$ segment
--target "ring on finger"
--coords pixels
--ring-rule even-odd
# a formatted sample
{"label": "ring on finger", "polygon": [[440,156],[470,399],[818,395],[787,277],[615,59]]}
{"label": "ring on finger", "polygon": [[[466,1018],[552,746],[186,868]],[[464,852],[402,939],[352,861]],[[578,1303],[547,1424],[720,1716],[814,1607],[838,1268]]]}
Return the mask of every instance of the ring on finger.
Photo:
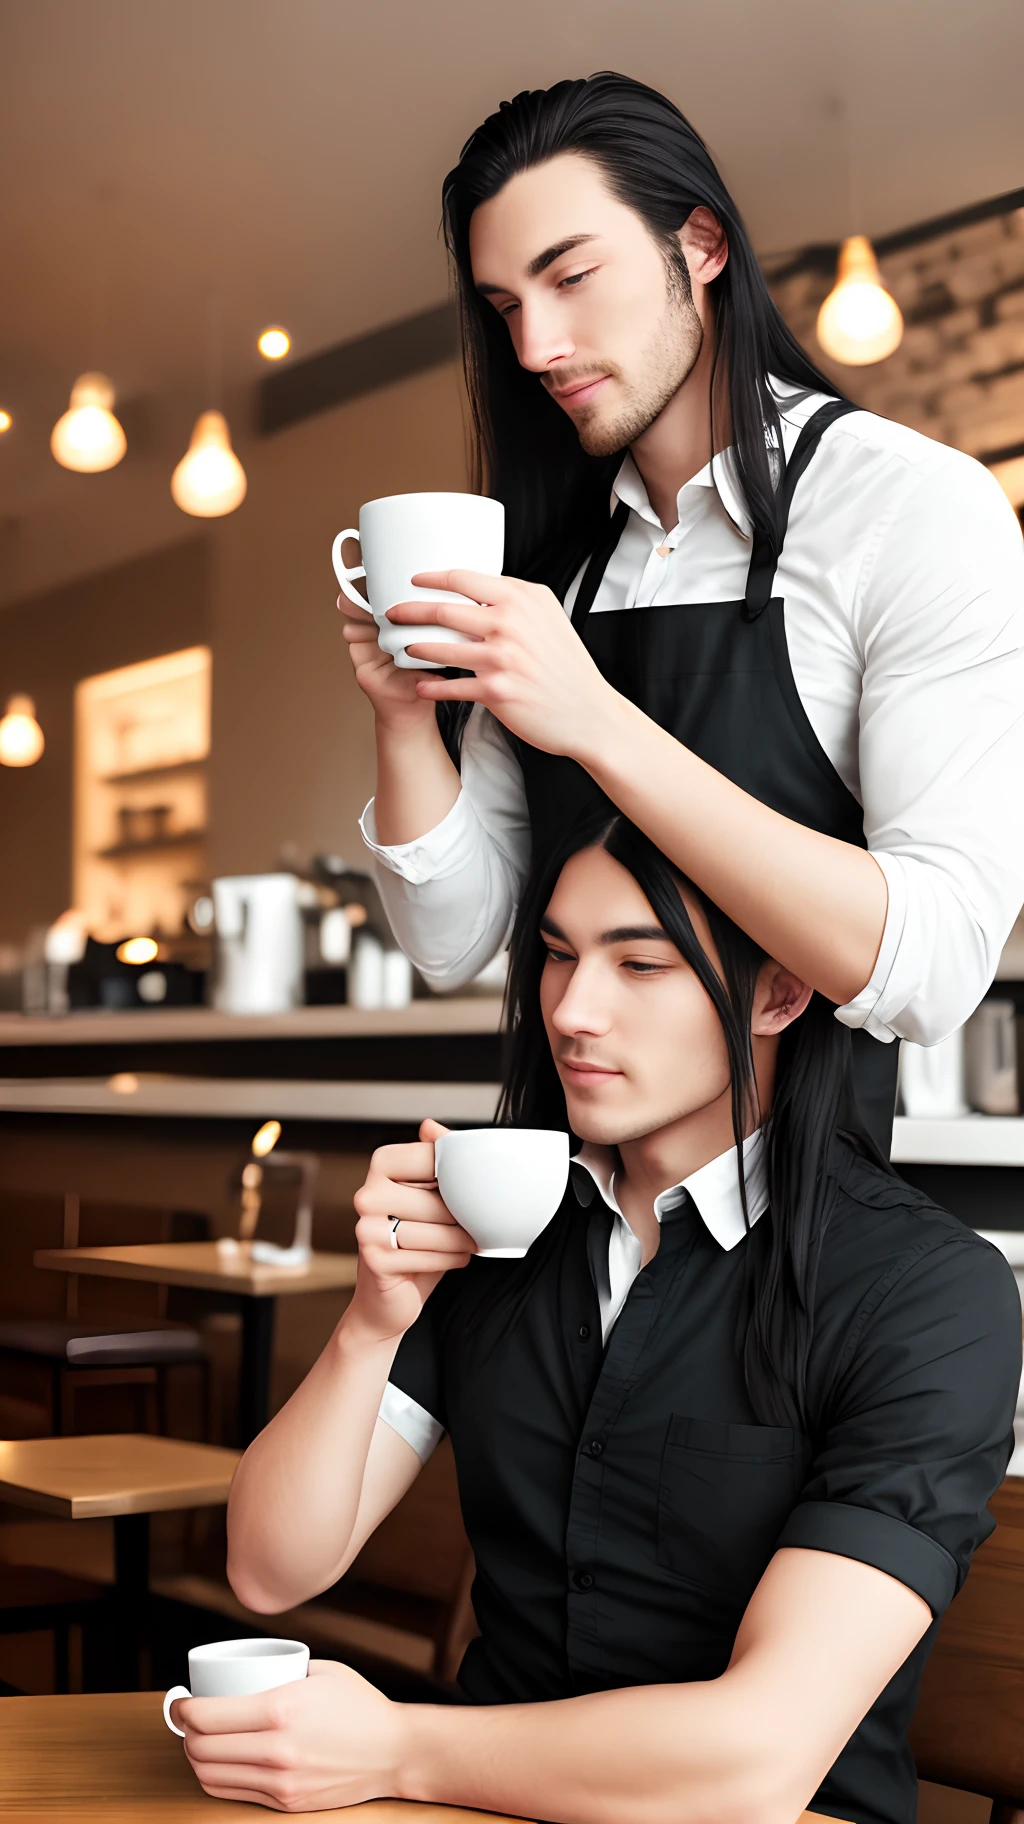
{"label": "ring on finger", "polygon": [[390,1244],[392,1248],[397,1250],[399,1247],[398,1234],[398,1230],[401,1218],[396,1217],[391,1219]]}

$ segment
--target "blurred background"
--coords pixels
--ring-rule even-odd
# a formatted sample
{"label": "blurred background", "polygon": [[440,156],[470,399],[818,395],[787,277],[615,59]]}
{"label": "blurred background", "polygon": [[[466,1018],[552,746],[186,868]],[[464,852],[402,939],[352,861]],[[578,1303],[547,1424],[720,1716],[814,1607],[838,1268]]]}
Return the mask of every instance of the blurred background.
{"label": "blurred background", "polygon": [[[372,1144],[413,1131],[419,1115],[486,1121],[499,1068],[501,957],[469,993],[434,998],[398,955],[361,855],[356,820],[373,788],[372,718],[351,679],[336,613],[330,542],[378,494],[467,486],[465,415],[439,218],[440,183],[473,126],[516,91],[611,66],[666,90],[705,136],[746,218],[782,312],[815,357],[855,400],[979,457],[1024,504],[1024,13],[1014,0],[863,0],[862,4],[552,0],[343,3],[339,0],[178,0],[164,7],[121,0],[15,0],[0,14],[0,237],[5,275],[0,362],[0,1316],[56,1326],[49,1355],[0,1340],[0,1433],[30,1437],[58,1427],[45,1380],[87,1307],[75,1275],[32,1264],[38,1248],[304,1243],[295,1225],[303,1172],[280,1167],[272,1222],[269,1159],[261,1229],[239,1234],[255,1129],[280,1121],[291,1157],[314,1156],[313,1252],[352,1257],[352,1196]],[[1014,1234],[1024,1226],[1017,1030],[1024,1003],[1024,944],[1015,932],[976,1031],[938,1063],[908,1065],[896,1154],[905,1170],[975,1225]],[[155,1315],[122,1283],[121,1326],[191,1327],[215,1389],[206,1409],[186,1386],[149,1427],[227,1443],[241,1439],[235,1414],[244,1294],[178,1286]],[[379,1567],[334,1606],[405,1639],[407,1663],[446,1675],[465,1565],[451,1478],[440,1491],[438,1569],[430,1589],[399,1589]],[[282,1299],[265,1346],[270,1410],[298,1382],[348,1296],[338,1284]],[[158,1548],[162,1575],[208,1579],[194,1599],[226,1601],[216,1527],[174,1520]],[[109,1381],[82,1390],[77,1429],[132,1428],[136,1394]],[[54,1675],[46,1641],[0,1638],[0,1673],[19,1688],[44,1688]],[[5,1509],[6,1555],[66,1558],[67,1548]],[[875,325],[824,305],[843,275],[873,287]],[[109,1574],[101,1522],[78,1570]]]}

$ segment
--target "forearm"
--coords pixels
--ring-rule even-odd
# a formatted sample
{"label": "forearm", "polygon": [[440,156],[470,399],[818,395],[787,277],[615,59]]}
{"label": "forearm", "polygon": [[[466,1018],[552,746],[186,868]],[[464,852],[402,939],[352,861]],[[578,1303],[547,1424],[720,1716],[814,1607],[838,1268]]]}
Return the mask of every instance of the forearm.
{"label": "forearm", "polygon": [[575,755],[605,793],[698,887],[771,956],[838,1005],[854,998],[870,979],[885,927],[887,891],[884,875],[867,851],[816,832],[773,811],[693,754],[618,693],[610,692],[607,713],[589,746]]}
{"label": "forearm", "polygon": [[245,1453],[233,1480],[228,1507],[228,1577],[239,1599],[260,1612],[277,1612],[326,1588],[341,1574],[357,1517],[368,1453],[384,1387],[400,1340],[397,1336],[382,1342],[363,1336],[349,1308],[309,1375]]}
{"label": "forearm", "polygon": [[688,1685],[624,1689],[556,1702],[479,1709],[415,1706],[403,1709],[401,1761],[397,1797],[458,1805],[569,1824],[706,1824],[792,1824],[806,1798],[779,1774],[780,1755],[757,1720],[753,1690],[744,1701],[741,1676],[732,1671],[720,1679]]}
{"label": "forearm", "polygon": [[439,825],[455,804],[461,788],[459,774],[444,746],[433,714],[412,729],[400,734],[388,728],[378,716],[376,723],[377,780],[375,802],[377,836],[380,843],[389,846],[414,841]]}

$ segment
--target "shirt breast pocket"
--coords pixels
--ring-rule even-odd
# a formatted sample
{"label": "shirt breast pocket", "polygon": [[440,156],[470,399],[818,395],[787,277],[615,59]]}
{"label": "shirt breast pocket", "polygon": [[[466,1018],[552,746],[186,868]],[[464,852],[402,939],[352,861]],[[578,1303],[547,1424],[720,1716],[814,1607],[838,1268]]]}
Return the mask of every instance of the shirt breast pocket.
{"label": "shirt breast pocket", "polygon": [[797,1429],[719,1422],[672,1415],[665,1443],[658,1491],[657,1564],[703,1590],[716,1593],[741,1613],[765,1569],[803,1481],[809,1453],[807,1437]]}

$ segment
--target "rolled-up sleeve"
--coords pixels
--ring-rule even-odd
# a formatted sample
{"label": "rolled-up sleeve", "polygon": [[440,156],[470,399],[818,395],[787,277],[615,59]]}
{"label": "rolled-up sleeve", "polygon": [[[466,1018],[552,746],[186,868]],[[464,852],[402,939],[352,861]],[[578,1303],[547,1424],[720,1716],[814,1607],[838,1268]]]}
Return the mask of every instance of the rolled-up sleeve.
{"label": "rolled-up sleeve", "polygon": [[972,1555],[994,1526],[986,1504],[1004,1476],[1013,1444],[1013,1421],[1021,1364],[1021,1308],[1014,1276],[998,1251],[970,1233],[924,1252],[912,1250],[887,1273],[850,1325],[824,1431],[799,1499],[777,1543],[833,1553],[875,1566],[913,1590],[939,1615],[960,1588]]}
{"label": "rolled-up sleeve", "polygon": [[521,886],[530,862],[530,826],[521,770],[504,734],[492,715],[475,707],[464,733],[461,761],[462,789],[451,811],[436,827],[410,843],[389,846],[378,843],[372,799],[359,822],[363,840],[375,860],[375,877],[397,942],[431,987],[443,991],[461,987],[486,966],[507,941]]}
{"label": "rolled-up sleeve", "polygon": [[859,742],[860,781],[867,846],[887,879],[889,911],[875,968],[864,990],[838,1011],[838,1019],[886,1041],[899,1036],[928,1046],[942,1040],[970,1015],[992,981],[1002,949],[1024,899],[1024,549],[1017,519],[996,481],[978,464],[953,451],[948,462],[929,472],[890,520],[879,522],[864,559],[854,620],[863,668]]}

